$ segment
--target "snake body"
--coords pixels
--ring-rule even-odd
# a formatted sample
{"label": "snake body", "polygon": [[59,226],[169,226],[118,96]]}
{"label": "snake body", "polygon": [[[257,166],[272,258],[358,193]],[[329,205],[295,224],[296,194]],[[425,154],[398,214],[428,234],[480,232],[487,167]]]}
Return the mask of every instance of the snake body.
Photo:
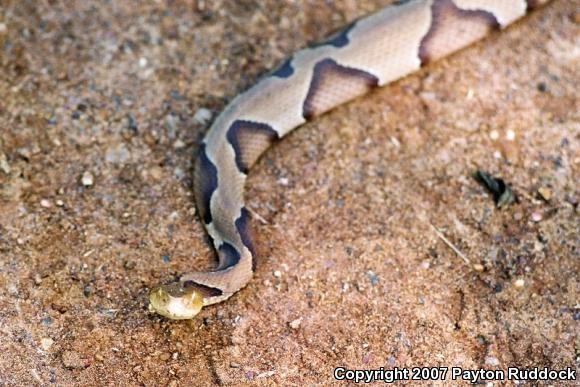
{"label": "snake body", "polygon": [[249,226],[249,212],[244,206],[243,192],[248,171],[267,148],[295,128],[333,108],[366,93],[370,90],[397,80],[429,63],[452,53],[482,38],[494,30],[501,29],[523,16],[530,10],[550,0],[402,0],[354,22],[324,42],[297,52],[279,67],[247,91],[236,97],[216,119],[203,141],[195,167],[194,184],[196,203],[201,218],[218,254],[219,264],[215,271],[186,273],[176,282],[154,288],[150,294],[150,310],[172,319],[190,319],[204,306],[223,301],[245,286],[253,276],[256,252]]}

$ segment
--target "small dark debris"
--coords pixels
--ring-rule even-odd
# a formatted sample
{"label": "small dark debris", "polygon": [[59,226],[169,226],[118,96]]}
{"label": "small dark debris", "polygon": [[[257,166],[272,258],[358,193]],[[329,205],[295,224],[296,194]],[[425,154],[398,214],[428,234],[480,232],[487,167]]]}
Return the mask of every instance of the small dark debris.
{"label": "small dark debris", "polygon": [[516,202],[517,202],[517,198],[510,186],[505,183],[502,178],[495,178],[483,171],[479,170],[475,172],[474,177],[477,181],[488,189],[493,195],[493,199],[495,203],[497,208],[501,208],[505,206],[508,206]]}
{"label": "small dark debris", "polygon": [[549,157],[548,155],[548,160],[550,160],[553,164],[556,169],[560,168],[563,166],[561,157],[550,155]]}
{"label": "small dark debris", "polygon": [[162,255],[162,257],[161,257],[164,263],[166,263],[170,262],[170,256],[168,255]]}
{"label": "small dark debris", "polygon": [[578,206],[578,198],[572,195],[568,195],[565,200],[573,206],[576,207]]}
{"label": "small dark debris", "polygon": [[369,271],[365,274],[367,274],[367,277],[371,285],[373,286],[377,285],[379,281],[377,276],[373,271]]}
{"label": "small dark debris", "polygon": [[544,82],[539,82],[537,85],[537,87],[538,91],[542,92],[546,92],[548,89],[547,84]]}
{"label": "small dark debris", "polygon": [[53,321],[51,317],[45,317],[41,319],[41,321],[42,325],[47,326],[51,325]]}
{"label": "small dark debris", "polygon": [[138,130],[138,126],[135,119],[134,118],[131,114],[128,114],[127,117],[127,129],[134,133],[136,133]]}
{"label": "small dark debris", "polygon": [[131,260],[126,260],[123,265],[126,270],[131,270],[135,268],[136,267],[136,263],[135,262]]}
{"label": "small dark debris", "polygon": [[170,93],[170,97],[175,100],[185,100],[186,98],[182,95],[181,94],[178,90],[171,90]]}
{"label": "small dark debris", "polygon": [[499,293],[503,291],[503,286],[500,284],[496,284],[493,289],[494,293]]}
{"label": "small dark debris", "polygon": [[87,284],[83,289],[83,294],[85,297],[89,297],[91,295],[92,291],[92,286],[91,284]]}

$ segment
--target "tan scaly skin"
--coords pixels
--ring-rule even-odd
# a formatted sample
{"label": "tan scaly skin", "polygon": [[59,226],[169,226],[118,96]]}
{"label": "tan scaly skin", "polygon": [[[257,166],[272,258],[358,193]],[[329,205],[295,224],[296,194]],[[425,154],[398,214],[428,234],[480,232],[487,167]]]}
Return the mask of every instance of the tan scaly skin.
{"label": "tan scaly skin", "polygon": [[297,52],[281,66],[250,89],[236,97],[213,123],[202,144],[196,166],[194,185],[197,208],[219,255],[219,267],[213,272],[194,272],[182,275],[178,282],[155,287],[150,294],[150,309],[170,319],[189,319],[195,316],[203,306],[223,301],[245,286],[252,277],[255,266],[255,252],[249,227],[249,216],[243,201],[244,186],[248,171],[261,155],[272,143],[307,121],[331,109],[366,93],[374,87],[383,86],[409,74],[426,64],[448,55],[479,40],[495,30],[502,29],[523,16],[530,10],[550,0],[408,0],[398,2],[353,23],[323,43]]}

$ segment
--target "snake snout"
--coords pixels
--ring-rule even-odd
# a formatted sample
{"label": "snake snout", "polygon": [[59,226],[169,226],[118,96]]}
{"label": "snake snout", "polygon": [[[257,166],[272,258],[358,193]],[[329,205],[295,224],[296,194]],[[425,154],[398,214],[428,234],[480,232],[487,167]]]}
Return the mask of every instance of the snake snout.
{"label": "snake snout", "polygon": [[173,319],[190,319],[199,313],[203,305],[203,295],[197,290],[193,288],[184,288],[181,283],[176,282],[170,284],[157,286],[150,291],[149,298],[149,310],[168,318]]}

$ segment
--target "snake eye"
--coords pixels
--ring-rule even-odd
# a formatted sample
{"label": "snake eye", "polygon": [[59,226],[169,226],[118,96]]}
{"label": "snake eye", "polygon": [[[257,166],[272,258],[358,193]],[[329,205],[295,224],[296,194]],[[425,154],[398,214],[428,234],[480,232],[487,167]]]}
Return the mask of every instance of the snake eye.
{"label": "snake eye", "polygon": [[149,295],[149,310],[168,318],[177,320],[184,319],[190,319],[200,312],[203,305],[203,296],[199,291],[191,288],[186,289],[178,282],[167,285],[161,285],[152,289]]}

